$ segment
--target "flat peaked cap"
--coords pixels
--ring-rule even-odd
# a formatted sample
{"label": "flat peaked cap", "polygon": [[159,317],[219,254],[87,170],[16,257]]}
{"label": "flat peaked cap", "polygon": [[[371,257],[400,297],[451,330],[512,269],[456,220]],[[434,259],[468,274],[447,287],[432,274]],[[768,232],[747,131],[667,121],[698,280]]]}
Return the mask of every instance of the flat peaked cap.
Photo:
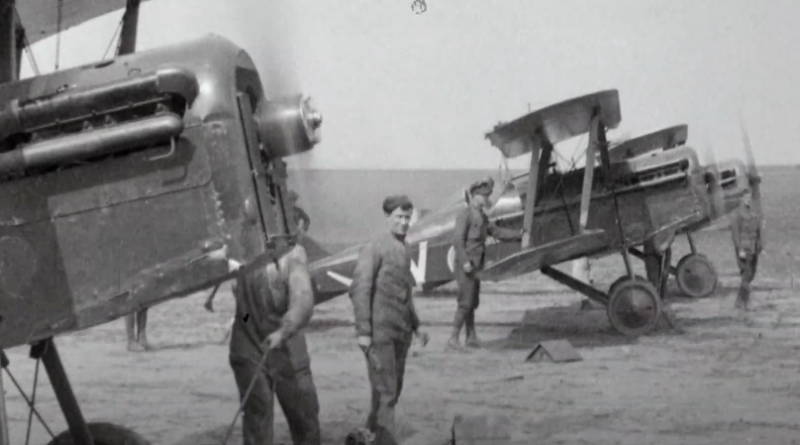
{"label": "flat peaked cap", "polygon": [[413,208],[413,205],[410,199],[405,195],[390,195],[384,199],[383,204],[383,209],[386,214],[390,214],[391,213],[398,208],[402,208],[404,210],[409,210]]}
{"label": "flat peaked cap", "polygon": [[487,196],[491,195],[494,188],[494,182],[492,178],[489,177],[482,180],[477,181],[470,185],[469,189],[469,193],[472,195],[479,194]]}

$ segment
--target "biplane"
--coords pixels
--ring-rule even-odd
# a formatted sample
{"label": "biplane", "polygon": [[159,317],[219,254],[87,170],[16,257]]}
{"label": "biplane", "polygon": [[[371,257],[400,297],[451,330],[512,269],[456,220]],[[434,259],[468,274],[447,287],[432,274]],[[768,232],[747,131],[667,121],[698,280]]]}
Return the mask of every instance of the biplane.
{"label": "biplane", "polygon": [[[654,328],[660,311],[662,282],[668,275],[662,271],[675,273],[680,289],[691,296],[704,296],[713,291],[717,281],[716,271],[710,261],[696,250],[691,234],[706,227],[737,207],[742,191],[750,185],[744,163],[736,160],[702,166],[694,149],[685,145],[688,135],[688,125],[673,126],[632,139],[611,147],[606,141],[606,130],[617,126],[621,119],[617,90],[609,90],[572,99],[531,113],[511,123],[499,126],[486,137],[508,158],[531,153],[530,172],[512,178],[504,186],[488,215],[497,225],[517,229],[524,228],[527,235],[522,243],[494,241],[487,247],[487,264],[481,278],[492,281],[503,280],[537,270],[607,306],[612,326],[626,335],[641,335]],[[423,216],[410,228],[407,239],[412,251],[412,272],[419,286],[430,289],[453,280],[454,252],[451,243],[457,213],[467,205],[467,194],[459,191],[443,206]],[[619,278],[605,293],[553,268],[556,264],[583,257],[604,256],[619,252],[629,274]],[[318,303],[347,292],[360,246],[353,247],[312,263]],[[590,140],[585,159],[600,161],[600,165],[561,173],[552,162],[555,144],[587,132]],[[676,235],[688,236],[692,251],[673,267],[666,255]],[[644,258],[649,281],[633,275],[630,256]],[[637,303],[643,307],[631,316],[629,309]]]}
{"label": "biplane", "polygon": [[[31,357],[43,364],[69,428],[56,436],[39,417],[55,443],[83,445],[147,444],[141,436],[119,425],[85,422],[52,337],[102,324],[143,308],[215,286],[240,272],[270,262],[288,248],[287,240],[297,235],[286,199],[286,157],[312,149],[320,140],[321,117],[306,96],[267,97],[254,62],[246,51],[218,35],[135,53],[139,0],[0,0],[0,159],[0,352],[2,367],[38,417],[38,412],[9,370],[5,349],[31,344]],[[104,14],[125,7],[116,58],[19,80],[21,56],[33,43]],[[0,445],[10,444],[4,394],[0,377]],[[229,270],[229,258],[245,265],[237,273]]]}

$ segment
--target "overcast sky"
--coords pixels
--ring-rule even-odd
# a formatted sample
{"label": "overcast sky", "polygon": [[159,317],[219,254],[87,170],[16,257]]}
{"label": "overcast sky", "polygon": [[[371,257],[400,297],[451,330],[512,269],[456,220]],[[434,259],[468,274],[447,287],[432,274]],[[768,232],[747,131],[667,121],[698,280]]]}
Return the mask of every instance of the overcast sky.
{"label": "overcast sky", "polygon": [[[213,32],[225,36],[251,53],[263,75],[293,77],[304,92],[312,96],[324,117],[322,142],[312,154],[294,162],[314,168],[498,168],[500,155],[483,137],[499,120],[511,120],[527,112],[529,102],[533,109],[602,89],[617,88],[621,94],[622,124],[612,135],[633,135],[680,123],[689,123],[689,143],[700,149],[713,145],[718,158],[742,155],[737,113],[743,113],[760,164],[800,163],[800,152],[795,141],[800,127],[800,27],[800,1],[794,0],[517,0],[427,0],[428,11],[418,15],[411,11],[411,0],[291,0],[291,12],[284,11],[289,0],[149,0],[141,8],[138,50],[144,50]],[[101,59],[121,18],[121,10],[62,33],[60,65],[63,69]],[[55,38],[35,44],[34,51],[40,70],[51,71],[55,63]],[[583,140],[576,138],[558,146],[560,153],[569,158]],[[527,158],[511,161],[511,168],[526,167]],[[279,55],[273,48],[282,46],[293,50]],[[23,63],[23,76],[30,75],[30,67]],[[278,63],[281,72],[268,69]]]}

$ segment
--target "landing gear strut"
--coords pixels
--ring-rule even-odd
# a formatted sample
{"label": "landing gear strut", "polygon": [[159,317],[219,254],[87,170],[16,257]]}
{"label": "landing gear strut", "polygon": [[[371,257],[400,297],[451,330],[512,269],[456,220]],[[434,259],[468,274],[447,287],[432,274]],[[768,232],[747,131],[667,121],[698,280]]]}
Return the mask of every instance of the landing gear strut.
{"label": "landing gear strut", "polygon": [[[692,235],[687,232],[691,252],[680,259],[676,266],[672,267],[670,262],[666,263],[665,268],[671,274],[675,276],[679,290],[688,297],[698,299],[710,296],[716,289],[718,278],[717,272],[713,264],[706,255],[697,252]],[[649,279],[652,283],[660,273],[657,266],[652,263],[654,254],[646,249],[644,253],[631,247],[628,252],[645,261]]]}
{"label": "landing gear strut", "polygon": [[[34,413],[52,438],[49,445],[151,445],[143,437],[126,428],[108,423],[86,423],[73,392],[54,342],[51,337],[31,346],[30,357],[37,360],[36,373],[34,380],[34,388],[32,398],[28,397],[8,369],[9,362],[4,353],[0,350],[0,363],[28,405],[30,410],[28,425],[29,433]],[[53,434],[35,407],[36,384],[38,380],[39,361],[43,364],[58,402],[68,425],[68,430],[57,435]],[[0,417],[2,433],[7,434],[8,426],[4,415]],[[0,397],[0,415],[5,413],[4,398]]]}

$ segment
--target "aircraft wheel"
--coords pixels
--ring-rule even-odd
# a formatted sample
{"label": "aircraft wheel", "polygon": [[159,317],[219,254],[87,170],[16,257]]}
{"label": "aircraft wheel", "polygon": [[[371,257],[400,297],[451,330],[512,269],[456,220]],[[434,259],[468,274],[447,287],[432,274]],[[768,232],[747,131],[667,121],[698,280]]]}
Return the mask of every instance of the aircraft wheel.
{"label": "aircraft wheel", "polygon": [[609,303],[607,309],[607,313],[611,324],[616,330],[629,337],[636,337],[646,334],[656,328],[661,312],[661,302],[655,287],[648,281],[640,277],[632,279],[626,276],[614,283],[609,292]]}
{"label": "aircraft wheel", "polygon": [[[624,282],[630,280],[629,276],[628,275],[624,275],[613,282],[609,288],[608,294],[611,295],[610,294],[614,292],[614,289]],[[648,281],[646,278],[640,275],[635,275],[635,279],[637,280]]]}
{"label": "aircraft wheel", "polygon": [[[145,440],[142,436],[124,427],[108,423],[98,423],[88,423],[87,426],[95,445],[151,445],[149,441]],[[57,436],[47,445],[74,445],[74,442],[68,429]]]}
{"label": "aircraft wheel", "polygon": [[682,293],[692,298],[704,298],[709,296],[715,291],[718,280],[718,276],[715,268],[711,261],[704,254],[688,254],[679,261],[676,267],[676,280],[679,288]]}

